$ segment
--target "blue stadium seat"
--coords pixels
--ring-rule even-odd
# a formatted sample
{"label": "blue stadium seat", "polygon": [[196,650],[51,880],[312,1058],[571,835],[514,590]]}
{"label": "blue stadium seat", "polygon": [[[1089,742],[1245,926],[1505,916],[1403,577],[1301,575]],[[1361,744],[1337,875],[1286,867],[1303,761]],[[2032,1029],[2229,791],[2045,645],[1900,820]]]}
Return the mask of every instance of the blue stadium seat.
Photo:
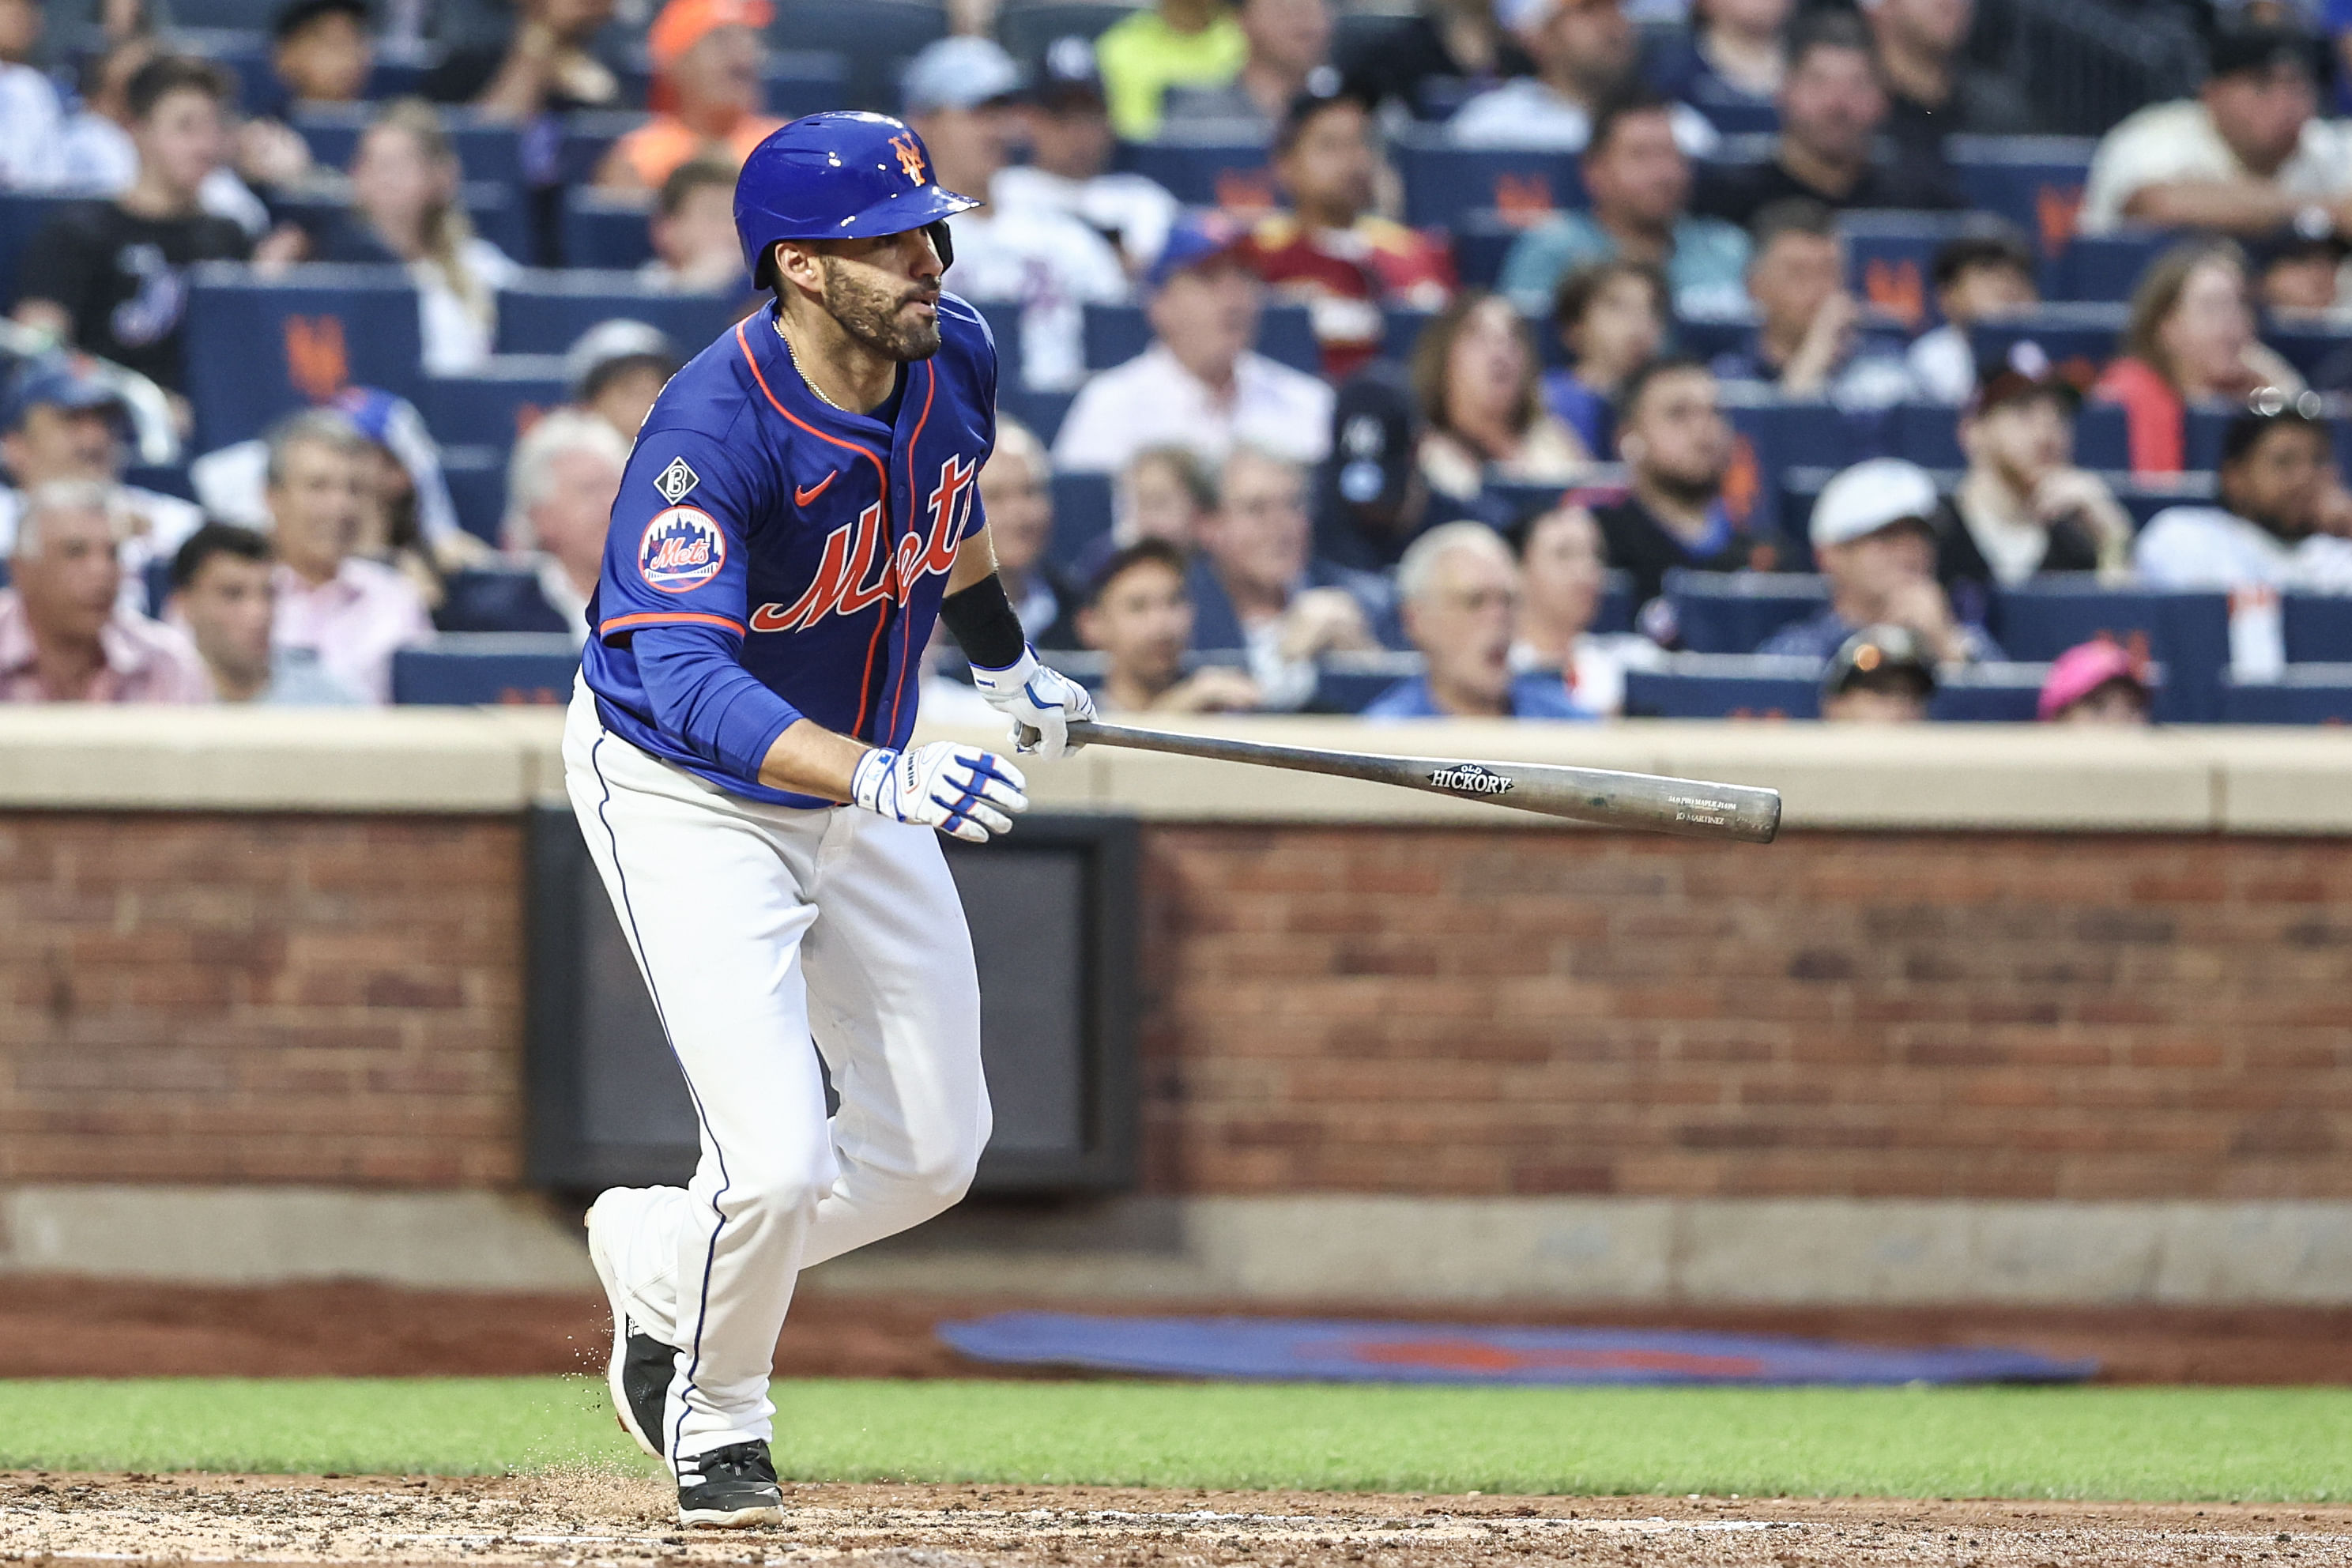
{"label": "blue stadium seat", "polygon": [[30,193],[0,191],[0,310],[13,309],[17,298],[17,276],[22,254],[36,234],[59,211],[79,202],[105,199],[94,194],[51,192]]}
{"label": "blue stadium seat", "polygon": [[1709,363],[1720,355],[1744,349],[1758,325],[1751,317],[1677,318],[1672,325],[1676,351]]}
{"label": "blue stadium seat", "polygon": [[[1524,220],[1490,209],[1481,209],[1459,214],[1451,230],[1454,262],[1460,282],[1466,287],[1495,288],[1513,246],[1528,226]],[[1552,334],[1539,327],[1539,334],[1549,339]]]}
{"label": "blue stadium seat", "polygon": [[535,571],[508,566],[451,573],[444,581],[444,600],[434,615],[435,624],[444,633],[564,633],[563,617],[547,603]]}
{"label": "blue stadium seat", "polygon": [[907,60],[927,45],[946,35],[947,20],[945,7],[909,0],[793,0],[776,7],[767,33],[772,44],[784,50],[835,52],[846,62],[847,107],[896,113],[898,107],[898,79]]}
{"label": "blue stadium seat", "polygon": [[647,322],[667,333],[684,353],[694,354],[734,323],[737,297],[721,293],[683,293],[650,289],[628,273],[577,271],[532,271],[499,296],[496,351],[500,353],[562,353],[585,331],[604,320],[622,318]]}
{"label": "blue stadium seat", "polygon": [[402,705],[561,704],[570,699],[581,656],[564,633],[474,633],[441,636],[424,647],[399,650],[393,661],[393,700]]}
{"label": "blue stadium seat", "polygon": [[[1929,403],[1906,403],[1893,409],[1887,425],[1890,452],[1931,468],[1958,468],[1966,467],[1956,430],[1961,410],[1952,405]],[[2100,470],[2128,468],[2127,428],[2122,407],[2099,402],[2084,405],[2076,420],[2074,460],[2079,466]]]}
{"label": "blue stadium seat", "polygon": [[1052,480],[1054,523],[1048,552],[1050,558],[1066,566],[1077,563],[1096,542],[1109,533],[1112,525],[1113,481],[1108,474],[1087,472],[1056,472]]}
{"label": "blue stadium seat", "polygon": [[2071,237],[2095,142],[2089,139],[2050,137],[1989,137],[1956,136],[1946,139],[1946,152],[1963,190],[1975,205],[2005,216],[2038,241],[2046,258],[2059,255]]}
{"label": "blue stadium seat", "polygon": [[1317,681],[1306,710],[1331,714],[1357,714],[1397,683],[1423,674],[1426,661],[1415,652],[1384,652],[1328,655],[1317,667]]}
{"label": "blue stadium seat", "polygon": [[196,416],[196,450],[210,450],[255,436],[278,416],[354,384],[378,387],[415,400],[422,391],[419,316],[415,293],[404,268],[301,266],[267,282],[243,266],[215,262],[194,268],[185,331],[186,391]]}
{"label": "blue stadium seat", "polygon": [[1821,664],[1811,659],[1687,654],[1673,657],[1661,670],[1627,670],[1624,711],[1628,716],[1677,719],[1814,719],[1819,718]]}
{"label": "blue stadium seat", "polygon": [[1724,413],[1735,428],[1752,442],[1758,460],[1767,475],[1803,467],[1842,468],[1866,454],[1865,441],[1857,422],[1823,399],[1784,399],[1769,388],[1728,381],[1723,384]]}
{"label": "blue stadium seat", "polygon": [[[523,181],[521,131],[513,123],[478,118],[467,110],[444,110],[444,121],[466,179],[518,187]],[[289,122],[305,137],[315,161],[347,171],[360,138],[378,110],[373,105],[358,105],[304,108],[292,114]]]}
{"label": "blue stadium seat", "polygon": [[503,449],[510,447],[532,420],[568,401],[568,387],[561,357],[552,355],[495,356],[483,369],[462,376],[427,378],[419,405],[435,437],[445,445],[474,445]]}
{"label": "blue stadium seat", "polygon": [[2129,310],[2122,303],[2078,302],[2045,303],[2037,310],[1976,323],[1969,331],[1971,347],[1979,359],[2005,354],[2011,345],[2025,339],[2034,342],[2059,365],[2086,372],[2085,381],[2094,376],[2115,356]]}
{"label": "blue stadium seat", "polygon": [[2279,353],[2303,375],[2311,377],[2328,358],[2352,346],[2352,332],[2340,328],[2299,321],[2283,321],[2273,316],[2265,320],[2261,330],[2261,342]]}
{"label": "blue stadium seat", "polygon": [[[536,243],[523,194],[513,185],[469,179],[462,185],[461,197],[478,233],[514,260],[527,262],[532,256]],[[322,235],[341,222],[348,204],[331,195],[304,194],[280,195],[272,199],[273,211],[281,218],[302,226],[315,237]]]}
{"label": "blue stadium seat", "polygon": [[1536,221],[1548,212],[1587,205],[1576,158],[1570,154],[1541,151],[1461,148],[1447,142],[1441,129],[1409,130],[1391,143],[1391,157],[1405,186],[1405,221],[1416,226],[1454,228],[1472,212],[1496,211]]}
{"label": "blue stadium seat", "polygon": [[2215,498],[2215,477],[2210,472],[2195,471],[2175,476],[2137,477],[2126,471],[2107,471],[2103,474],[2119,502],[2131,516],[2136,530],[2143,528],[2158,513],[2171,506],[2210,502]]}
{"label": "blue stadium seat", "polygon": [[1828,588],[1821,577],[1803,574],[1708,573],[1675,568],[1665,573],[1663,593],[1675,610],[1682,646],[1692,653],[1705,655],[1749,655],[1780,628],[1819,614],[1828,604]]}
{"label": "blue stadium seat", "polygon": [[1000,411],[1019,420],[1050,447],[1076,395],[1068,392],[1034,392],[1018,386],[1007,379],[1001,379],[998,398]]}
{"label": "blue stadium seat", "polygon": [[282,100],[283,88],[278,83],[270,58],[270,42],[267,32],[234,27],[181,26],[173,28],[173,46],[180,52],[209,60],[227,70],[235,80],[236,106],[247,115],[268,111]]}
{"label": "blue stadium seat", "polygon": [[653,258],[648,226],[654,206],[650,198],[644,195],[610,194],[585,187],[571,187],[563,191],[561,226],[562,258],[566,267],[604,270],[634,270]]}
{"label": "blue stadium seat", "polygon": [[458,446],[443,447],[441,457],[445,477],[460,525],[468,532],[494,545],[499,542],[507,497],[507,448],[501,447]]}
{"label": "blue stadium seat", "polygon": [[[1390,306],[1385,310],[1382,355],[1400,363],[1407,363],[1421,335],[1436,314],[1434,310],[1405,306]],[[1538,324],[1536,332],[1539,341],[1550,335]]]}
{"label": "blue stadium seat", "polygon": [[[828,50],[778,50],[770,52],[761,72],[764,104],[768,113],[788,120],[820,111],[849,108],[848,63],[841,54]],[[641,48],[620,69],[621,100],[631,105],[646,105],[652,74],[650,60]]]}
{"label": "blue stadium seat", "polygon": [[1894,211],[1857,210],[1841,214],[1838,221],[1847,249],[1848,286],[1858,298],[1866,300],[1915,332],[1940,322],[1934,298],[1931,266],[1936,253],[1947,241],[1965,231],[1973,215]]}
{"label": "blue stadium seat", "polygon": [[2014,658],[2050,660],[2068,648],[2102,635],[2143,646],[2167,670],[2167,679],[2156,697],[2154,713],[2159,721],[2209,722],[2221,718],[2222,677],[2229,659],[2228,604],[2226,595],[2106,589],[2086,575],[2053,574],[1995,593],[1989,630]]}
{"label": "blue stadium seat", "polygon": [[193,501],[197,500],[188,470],[184,466],[153,467],[134,464],[124,470],[121,481],[128,486]]}
{"label": "blue stadium seat", "polygon": [[1700,79],[1689,100],[1724,137],[1775,136],[1780,126],[1776,104],[1733,98],[1720,92],[1708,92],[1706,79]]}
{"label": "blue stadium seat", "polygon": [[2166,230],[2131,229],[2103,236],[2075,236],[2054,262],[2044,268],[2046,295],[2053,300],[2092,301],[2121,301],[2128,299],[2147,265],[2179,236]]}
{"label": "blue stadium seat", "polygon": [[631,131],[646,122],[650,116],[639,111],[583,111],[567,116],[562,124],[554,173],[555,178],[567,187],[590,184],[614,144]]}
{"label": "blue stadium seat", "polygon": [[975,308],[987,324],[997,349],[999,368],[998,378],[1000,388],[1021,386],[1024,380],[1024,335],[1022,329],[1022,306],[1013,301],[974,302]]}
{"label": "blue stadium seat", "polygon": [[1220,207],[1238,211],[1260,210],[1275,205],[1276,198],[1267,164],[1268,150],[1263,142],[1188,139],[1125,143],[1119,148],[1118,165],[1122,170],[1145,175],[1164,186],[1186,205]]}
{"label": "blue stadium seat", "polygon": [[2245,724],[2352,724],[2352,664],[2328,663],[2309,665],[2290,665],[2277,681],[2240,683],[2232,678],[2224,684],[2221,694],[2221,717],[2224,722]]}
{"label": "blue stadium seat", "polygon": [[[995,30],[997,41],[1027,68],[1035,69],[1052,41],[1067,35],[1094,39],[1139,7],[1099,0],[1014,0],[999,10]],[[1349,25],[1351,15],[1344,12],[1339,19],[1342,28]]]}
{"label": "blue stadium seat", "polygon": [[2287,594],[2282,598],[2282,617],[2286,657],[2291,663],[2352,664],[2352,595]]}
{"label": "blue stadium seat", "polygon": [[1941,721],[2030,723],[2036,721],[2039,693],[2049,674],[2047,664],[1987,663],[1945,671],[1929,708],[1930,718]]}
{"label": "blue stadium seat", "polygon": [[1590,630],[1598,634],[1631,633],[1634,628],[1633,581],[1630,573],[1613,569],[1605,574],[1603,591]]}
{"label": "blue stadium seat", "polygon": [[[1089,370],[1107,369],[1125,363],[1144,352],[1151,342],[1150,325],[1140,306],[1089,303],[1085,308],[1085,363]],[[1320,373],[1320,352],[1307,306],[1293,304],[1270,304],[1263,310],[1256,351],[1277,362],[1311,374]]]}

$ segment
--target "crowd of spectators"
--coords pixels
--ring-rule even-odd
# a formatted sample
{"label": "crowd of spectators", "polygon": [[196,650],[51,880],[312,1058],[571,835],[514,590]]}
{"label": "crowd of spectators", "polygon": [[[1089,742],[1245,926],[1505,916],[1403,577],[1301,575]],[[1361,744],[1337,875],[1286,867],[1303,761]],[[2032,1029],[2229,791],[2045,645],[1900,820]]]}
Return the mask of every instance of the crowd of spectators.
{"label": "crowd of spectators", "polygon": [[[2051,238],[1967,210],[1949,139],[2041,130],[2016,81],[1970,53],[1971,0],[1694,0],[1679,26],[1612,0],[1433,0],[1383,27],[1345,27],[1332,0],[1158,0],[1013,54],[990,36],[985,5],[902,63],[889,103],[925,139],[937,183],[987,201],[956,220],[950,288],[992,310],[1013,384],[980,487],[1009,595],[1040,648],[1083,652],[1105,711],[1360,710],[1370,717],[1601,718],[1683,646],[1669,574],[1817,572],[1819,605],[1740,650],[1817,668],[1826,718],[1916,720],[1956,667],[2005,660],[1990,626],[2000,595],[2050,573],[2177,589],[2352,592],[2352,502],[2337,469],[2330,397],[2352,382],[2352,348],[2301,374],[2263,339],[2267,322],[2336,323],[2352,247],[2352,126],[2323,116],[2327,47],[2276,22],[2216,23],[2202,88],[2122,119],[2089,162],[2081,232],[2179,231],[2140,271],[2112,353],[2061,364],[2029,337],[1984,352],[1977,329],[2038,308]],[[506,505],[494,531],[467,531],[440,452],[467,440],[388,392],[348,386],[163,477],[133,454],[199,429],[184,359],[190,268],[239,262],[266,279],[313,262],[402,268],[414,285],[424,374],[459,378],[497,367],[501,300],[532,267],[561,263],[562,215],[578,192],[643,206],[642,289],[757,308],[730,222],[733,171],[771,130],[772,0],[661,0],[632,28],[614,0],[510,0],[441,38],[402,37],[400,91],[380,90],[390,19],[368,0],[288,0],[239,78],[141,4],[107,5],[77,33],[27,0],[0,0],[0,188],[79,194],[18,240],[0,428],[0,692],[9,700],[364,703],[390,700],[398,650],[461,632],[532,632],[583,640],[609,510],[638,423],[692,344],[623,318],[587,331],[563,361],[568,400],[507,434]],[[1840,419],[1940,405],[1958,479],[1896,455],[1851,463],[1780,524],[1737,413],[1792,404]],[[1409,226],[1395,149],[1402,142],[1559,154],[1580,188],[1548,195],[1474,268],[1464,231]],[[2049,667],[2042,719],[2144,722],[2157,679],[2142,650],[2098,640]],[[2074,448],[2088,404],[2119,408],[2131,483],[2197,473],[2197,419],[2229,409],[2211,481],[2142,525]],[[1152,139],[1264,145],[1264,178],[1223,209],[1186,205],[1120,154]],[[1909,310],[1860,284],[1847,214],[1952,215]],[[484,233],[454,127],[518,127],[523,241]],[[1057,552],[1056,476],[1108,482],[1108,528]],[[1089,307],[1137,307],[1150,340],[1121,363],[1089,369]],[[1304,306],[1312,369],[1266,352],[1267,305]],[[633,112],[585,163],[562,153],[567,116]],[[355,116],[347,154],[320,156],[319,114]],[[935,676],[925,699],[952,711],[955,683]]]}

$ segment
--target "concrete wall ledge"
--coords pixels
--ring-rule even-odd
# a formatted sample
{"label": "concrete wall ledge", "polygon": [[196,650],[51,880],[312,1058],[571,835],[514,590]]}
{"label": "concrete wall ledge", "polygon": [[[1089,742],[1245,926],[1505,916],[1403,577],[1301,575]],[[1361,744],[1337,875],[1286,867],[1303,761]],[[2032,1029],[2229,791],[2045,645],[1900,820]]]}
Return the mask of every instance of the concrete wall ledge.
{"label": "concrete wall ledge", "polygon": [[[1884,729],[1810,724],[1628,721],[1604,725],[1370,724],[1345,719],[1216,718],[1191,727],[1295,743],[1414,755],[1542,761],[1774,785],[1784,791],[1789,828],[2295,834],[2352,834],[2352,736],[2334,731],[2201,728],[2122,733],[2005,725]],[[320,710],[13,707],[0,710],[0,809],[502,813],[562,800],[559,712],[544,709]],[[1547,827],[1553,819],[1372,784],[1097,747],[1066,763],[1027,766],[1039,809],[1116,811],[1171,822],[1415,823]],[[1001,744],[997,731],[926,730],[924,733]]]}
{"label": "concrete wall ledge", "polygon": [[[814,1290],[1150,1300],[1184,1298],[1433,1305],[1484,1302],[2352,1305],[2352,1202],[2133,1203],[1575,1198],[1462,1199],[1311,1195],[1267,1198],[1119,1198],[1051,1211],[962,1208],[919,1230],[820,1267],[806,1281]],[[581,1231],[563,1215],[529,1197],[483,1193],[389,1193],[322,1188],[29,1185],[0,1190],[0,1274],[41,1272],[191,1283],[254,1285],[340,1278],[470,1290],[593,1290]]]}

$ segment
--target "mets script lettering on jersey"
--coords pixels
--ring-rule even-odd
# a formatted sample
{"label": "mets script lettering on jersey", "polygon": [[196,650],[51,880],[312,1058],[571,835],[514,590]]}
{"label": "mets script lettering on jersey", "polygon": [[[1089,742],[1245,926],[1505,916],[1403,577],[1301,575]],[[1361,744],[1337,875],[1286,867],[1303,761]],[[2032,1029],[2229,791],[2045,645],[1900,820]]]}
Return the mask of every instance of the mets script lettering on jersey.
{"label": "mets script lettering on jersey", "polygon": [[664,594],[683,594],[707,584],[718,575],[726,563],[727,546],[723,531],[709,514],[695,507],[673,506],[655,515],[643,532],[638,552],[638,570],[646,584]]}
{"label": "mets script lettering on jersey", "polygon": [[765,604],[753,611],[749,624],[752,632],[789,632],[810,627],[829,615],[854,615],[888,597],[905,605],[916,582],[925,575],[949,572],[976,491],[977,461],[951,456],[941,464],[938,486],[927,499],[928,537],[910,529],[877,569],[882,532],[882,508],[878,502],[864,509],[855,524],[844,524],[826,537],[820,561],[807,591],[792,605]]}

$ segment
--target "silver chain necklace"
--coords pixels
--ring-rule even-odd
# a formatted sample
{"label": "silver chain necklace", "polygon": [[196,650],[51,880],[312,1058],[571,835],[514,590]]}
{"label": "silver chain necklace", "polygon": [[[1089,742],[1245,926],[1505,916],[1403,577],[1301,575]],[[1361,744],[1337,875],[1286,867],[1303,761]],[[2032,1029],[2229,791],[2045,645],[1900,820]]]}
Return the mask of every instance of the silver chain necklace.
{"label": "silver chain necklace", "polygon": [[792,340],[786,332],[781,316],[771,317],[772,327],[786,349],[788,357],[799,375],[810,391],[829,405],[845,414],[850,412],[826,395],[800,364]]}

